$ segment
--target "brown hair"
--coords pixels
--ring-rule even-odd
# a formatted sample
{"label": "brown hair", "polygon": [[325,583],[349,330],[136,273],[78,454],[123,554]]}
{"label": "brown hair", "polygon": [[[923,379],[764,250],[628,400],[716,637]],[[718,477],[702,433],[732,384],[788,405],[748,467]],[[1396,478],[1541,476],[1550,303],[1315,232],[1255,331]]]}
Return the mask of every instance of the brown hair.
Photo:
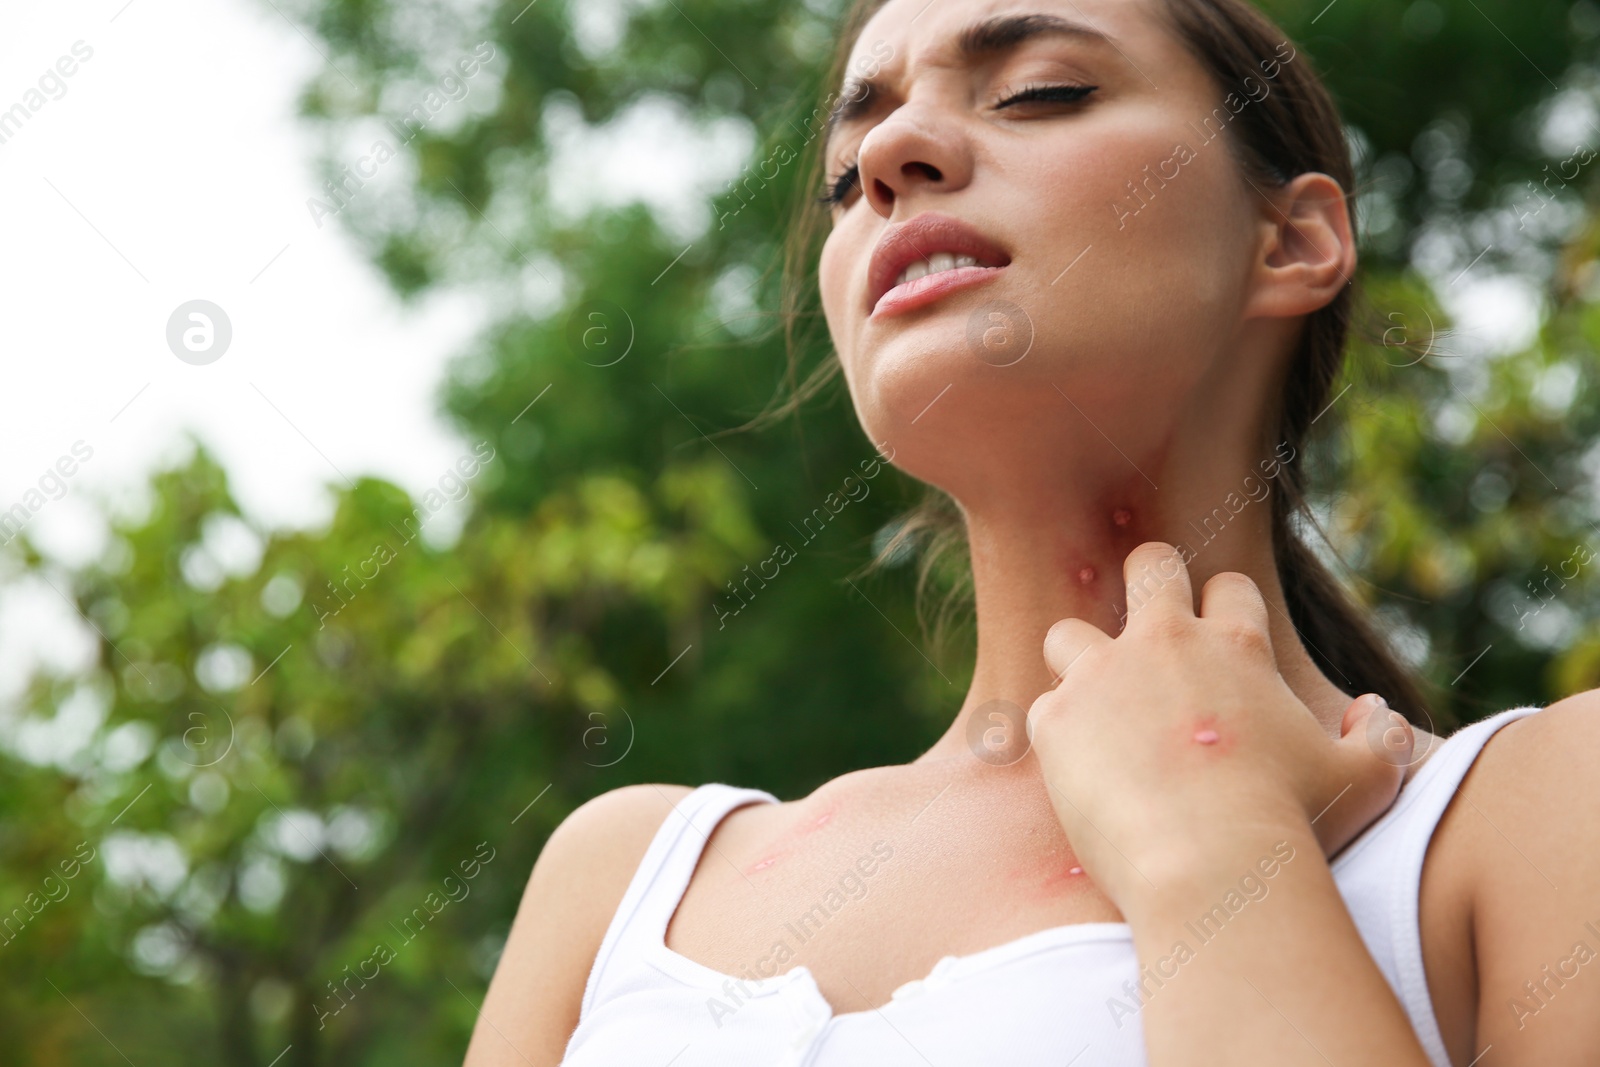
{"label": "brown hair", "polygon": [[[1322,536],[1308,506],[1304,443],[1341,369],[1355,296],[1353,281],[1331,303],[1308,316],[1286,382],[1274,439],[1292,445],[1295,457],[1283,466],[1272,499],[1271,527],[1277,571],[1293,624],[1320,670],[1349,691],[1379,693],[1414,724],[1437,728],[1418,676],[1397,659],[1365,610],[1358,606],[1296,529],[1298,523]],[[1228,142],[1245,177],[1260,188],[1278,187],[1297,174],[1327,173],[1346,191],[1347,208],[1354,213],[1354,171],[1340,116],[1331,96],[1307,60],[1296,53],[1277,65],[1275,89],[1236,113]],[[1272,21],[1244,0],[1160,0],[1178,35],[1223,93],[1244,90],[1262,79],[1261,62],[1283,58],[1279,46],[1292,43]],[[811,196],[798,197],[785,251],[782,313],[789,356],[784,383],[787,399],[751,424],[765,423],[791,413],[835,378],[841,367],[833,351],[803,381],[800,376],[801,325],[816,322],[816,249],[827,228],[828,212]],[[918,604],[944,564],[964,555],[965,531],[959,509],[948,495],[929,485],[925,499],[897,523],[896,530],[866,569],[876,569],[921,541]],[[856,0],[841,21],[838,47],[826,83],[830,91],[841,83],[852,46],[869,19],[887,0]],[[808,147],[808,190],[822,185],[821,140]],[[956,610],[956,597],[945,597],[936,609],[935,634],[940,635]],[[962,573],[957,580],[965,586],[971,573]]]}

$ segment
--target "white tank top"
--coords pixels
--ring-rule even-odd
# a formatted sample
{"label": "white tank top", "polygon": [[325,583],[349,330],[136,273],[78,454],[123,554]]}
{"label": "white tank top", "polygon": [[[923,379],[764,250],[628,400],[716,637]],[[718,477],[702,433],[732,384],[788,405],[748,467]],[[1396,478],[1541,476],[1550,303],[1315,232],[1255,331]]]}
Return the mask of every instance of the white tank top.
{"label": "white tank top", "polygon": [[[714,971],[666,947],[664,935],[714,826],[731,810],[752,802],[778,802],[765,791],[712,782],[687,794],[655,834],[608,928],[586,983],[579,1024],[569,1041],[561,1067],[991,1067],[1146,1067],[1139,1009],[1160,991],[1146,968],[1144,987],[1128,924],[1095,922],[1047,928],[969,955],[941,957],[926,977],[902,984],[882,1008],[834,1014],[805,965],[759,981]],[[1425,852],[1436,825],[1484,743],[1499,727],[1541,709],[1532,706],[1509,709],[1455,732],[1425,761],[1388,811],[1334,859],[1331,872],[1365,943],[1409,1017],[1434,1067],[1450,1067],[1427,989],[1418,921],[1419,887]]]}

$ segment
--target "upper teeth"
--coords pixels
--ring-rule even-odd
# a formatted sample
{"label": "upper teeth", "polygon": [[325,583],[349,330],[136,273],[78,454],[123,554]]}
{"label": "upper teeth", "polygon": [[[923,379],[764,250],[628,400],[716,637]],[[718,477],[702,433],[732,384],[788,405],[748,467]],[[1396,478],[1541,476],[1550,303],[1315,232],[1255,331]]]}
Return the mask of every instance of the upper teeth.
{"label": "upper teeth", "polygon": [[967,255],[956,255],[948,253],[936,253],[926,259],[909,265],[900,274],[894,283],[898,285],[921,278],[927,275],[962,267],[977,267],[979,263],[975,257]]}

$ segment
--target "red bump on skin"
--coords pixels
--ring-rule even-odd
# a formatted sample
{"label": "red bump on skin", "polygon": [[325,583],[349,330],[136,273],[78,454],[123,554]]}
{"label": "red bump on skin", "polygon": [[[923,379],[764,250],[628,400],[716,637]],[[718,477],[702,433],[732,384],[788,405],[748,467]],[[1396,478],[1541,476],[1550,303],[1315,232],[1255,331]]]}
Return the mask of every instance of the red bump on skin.
{"label": "red bump on skin", "polygon": [[747,873],[755,873],[773,866],[778,861],[778,856],[774,855],[765,858],[748,868]]}
{"label": "red bump on skin", "polygon": [[1004,864],[995,872],[1006,884],[1014,886],[1025,900],[1042,903],[1058,903],[1063,899],[1080,895],[1090,883],[1077,857],[1069,846],[1052,848],[1041,855],[1015,858],[1011,863]]}
{"label": "red bump on skin", "polygon": [[1220,753],[1229,752],[1234,746],[1235,738],[1220,729],[1220,723],[1215,715],[1200,715],[1191,720],[1187,727],[1186,741],[1211,748]]}
{"label": "red bump on skin", "polygon": [[1079,865],[1074,857],[1064,864],[1051,864],[1044,873],[1039,886],[1047,898],[1063,890],[1071,888],[1084,876],[1083,868]]}
{"label": "red bump on skin", "polygon": [[1128,525],[1132,518],[1132,514],[1130,510],[1126,508],[1116,508],[1112,515],[1113,522],[1120,527]]}
{"label": "red bump on skin", "polygon": [[1093,582],[1096,576],[1096,571],[1094,567],[1090,566],[1085,566],[1078,571],[1078,579],[1080,584],[1087,585]]}

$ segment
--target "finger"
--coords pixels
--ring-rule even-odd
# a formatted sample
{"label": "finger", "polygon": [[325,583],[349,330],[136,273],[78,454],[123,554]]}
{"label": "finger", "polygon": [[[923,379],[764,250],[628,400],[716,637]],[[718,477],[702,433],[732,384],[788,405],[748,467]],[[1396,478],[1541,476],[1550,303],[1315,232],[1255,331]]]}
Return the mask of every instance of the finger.
{"label": "finger", "polygon": [[1390,708],[1385,700],[1377,694],[1365,694],[1348,705],[1341,722],[1341,744],[1348,743],[1359,753],[1364,752],[1402,771],[1412,763],[1415,747],[1415,733],[1410,723],[1399,713]]}
{"label": "finger", "polygon": [[1194,618],[1194,598],[1186,566],[1177,550],[1167,542],[1151,541],[1137,546],[1126,558],[1124,564],[1125,592],[1127,608],[1124,629],[1137,617],[1151,618],[1165,614]]}
{"label": "finger", "polygon": [[1375,694],[1366,694],[1351,702],[1341,720],[1342,737],[1335,745],[1336,780],[1345,783],[1342,790],[1315,821],[1319,840],[1332,849],[1342,848],[1391,806],[1399,791],[1414,747],[1414,734],[1409,724]]}
{"label": "finger", "polygon": [[1072,665],[1083,652],[1097,644],[1109,642],[1113,639],[1097,626],[1080,618],[1064,618],[1055,623],[1047,632],[1044,643],[1044,654],[1046,663],[1058,683]]}
{"label": "finger", "polygon": [[1231,619],[1249,622],[1270,638],[1270,618],[1265,600],[1253,580],[1240,572],[1229,571],[1216,573],[1203,585],[1200,597],[1200,617],[1212,619]]}

